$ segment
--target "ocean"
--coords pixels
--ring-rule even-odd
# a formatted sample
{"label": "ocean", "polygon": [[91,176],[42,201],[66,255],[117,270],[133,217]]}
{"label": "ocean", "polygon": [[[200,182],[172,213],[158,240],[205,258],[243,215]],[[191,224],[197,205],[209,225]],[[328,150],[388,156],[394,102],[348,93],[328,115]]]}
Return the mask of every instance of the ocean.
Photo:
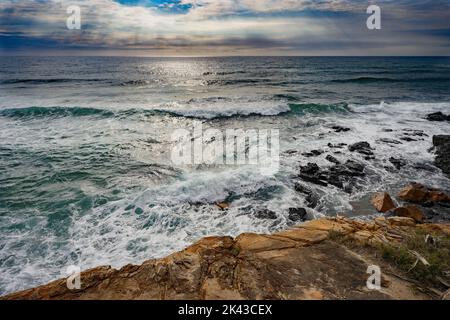
{"label": "ocean", "polygon": [[[337,214],[364,219],[378,214],[367,203],[371,193],[387,190],[393,194],[410,181],[417,181],[436,188],[450,189],[450,180],[433,164],[432,135],[450,133],[449,122],[431,122],[424,119],[428,113],[450,111],[450,58],[239,57],[218,58],[45,57],[0,57],[0,295],[42,284],[64,276],[67,266],[75,265],[85,269],[102,265],[122,266],[164,256],[184,248],[204,236],[217,235],[237,235],[244,232],[269,233],[296,225],[289,217],[289,208],[307,208],[309,218]],[[179,128],[189,128],[199,121],[204,128],[257,130],[278,129],[280,133],[280,169],[274,175],[264,175],[250,165],[206,165],[176,166],[171,161],[172,133]],[[307,182],[298,177],[300,167],[313,162],[322,167],[330,167],[329,154],[341,162],[352,160],[364,164],[366,175],[354,180],[351,191]],[[345,147],[331,147],[344,143],[348,145],[360,141],[368,141],[373,149],[374,157],[351,152]],[[307,196],[295,187],[299,182],[317,196],[317,204],[309,206]],[[391,158],[402,159],[403,165],[399,170],[392,166]],[[214,204],[225,201],[231,205],[225,212]],[[337,133],[336,126],[348,129]],[[312,150],[319,150],[315,156],[310,154]],[[257,214],[269,210],[271,214]]]}

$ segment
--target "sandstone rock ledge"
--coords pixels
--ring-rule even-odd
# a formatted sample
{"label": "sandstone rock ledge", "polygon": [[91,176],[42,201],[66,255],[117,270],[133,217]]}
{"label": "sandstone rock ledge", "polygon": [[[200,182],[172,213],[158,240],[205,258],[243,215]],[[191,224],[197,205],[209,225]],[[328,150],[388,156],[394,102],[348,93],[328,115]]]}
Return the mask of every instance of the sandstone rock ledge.
{"label": "sandstone rock ledge", "polygon": [[[230,237],[211,237],[205,238],[184,250],[162,259],[149,260],[139,266],[129,265],[117,270],[105,266],[85,271],[81,275],[82,288],[76,291],[67,289],[65,278],[45,285],[6,296],[2,299],[214,299],[419,299],[442,298],[435,293],[420,288],[420,283],[410,281],[406,275],[365,249],[376,245],[401,243],[406,235],[419,230],[440,234],[446,238],[450,236],[450,224],[417,224],[410,218],[393,217],[389,218],[380,217],[371,222],[365,223],[338,217],[338,218],[314,220],[286,231],[268,235],[245,233],[234,239]],[[366,286],[368,265],[380,265],[383,274],[381,291],[370,291]],[[335,240],[342,236],[362,246],[351,246]]]}

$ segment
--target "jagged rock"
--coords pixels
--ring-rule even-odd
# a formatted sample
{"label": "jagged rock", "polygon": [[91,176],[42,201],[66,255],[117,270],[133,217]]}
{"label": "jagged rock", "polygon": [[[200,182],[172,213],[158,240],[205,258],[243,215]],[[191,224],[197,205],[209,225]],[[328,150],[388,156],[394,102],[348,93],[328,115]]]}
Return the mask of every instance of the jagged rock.
{"label": "jagged rock", "polygon": [[305,186],[298,183],[295,186],[295,190],[298,192],[303,194],[306,195],[305,201],[307,205],[309,208],[313,208],[317,207],[318,201],[318,197],[313,191],[309,189]]}
{"label": "jagged rock", "polygon": [[440,202],[444,203],[446,202],[450,202],[450,195],[445,193],[445,192],[429,188],[417,183],[412,183],[402,190],[398,195],[400,199],[405,201],[417,203],[434,202]]}
{"label": "jagged rock", "polygon": [[386,138],[380,138],[382,139],[379,139],[375,142],[382,143],[397,145],[402,144],[402,142],[398,141],[398,140]]}
{"label": "jagged rock", "polygon": [[439,168],[446,174],[450,176],[450,135],[440,135],[436,136],[433,136],[433,144],[436,150],[436,152],[435,165]]}
{"label": "jagged rock", "polygon": [[377,209],[377,211],[385,213],[386,212],[395,208],[396,206],[388,193],[384,192],[385,193],[380,193],[374,194],[371,200],[372,205]]}
{"label": "jagged rock", "polygon": [[336,148],[341,149],[346,146],[348,145],[345,143],[340,143],[336,144],[328,143],[328,147],[331,148]]}
{"label": "jagged rock", "polygon": [[326,158],[327,161],[332,162],[330,163],[340,164],[339,160],[338,160],[334,157],[330,155],[327,155]]}
{"label": "jagged rock", "polygon": [[450,121],[450,115],[446,115],[441,112],[435,112],[437,113],[428,114],[426,117],[427,120],[432,121]]}
{"label": "jagged rock", "polygon": [[368,142],[362,141],[364,142],[359,142],[351,145],[348,147],[349,151],[353,152],[357,152],[368,156],[372,156],[373,154],[373,150],[371,146]]}
{"label": "jagged rock", "polygon": [[352,160],[348,160],[345,164],[337,164],[331,167],[327,170],[321,170],[319,166],[313,163],[309,163],[307,166],[301,167],[299,176],[302,180],[323,186],[327,186],[330,184],[347,192],[351,192],[352,187],[347,185],[356,177],[360,177],[365,175],[364,171],[365,167],[363,164],[357,162]]}
{"label": "jagged rock", "polygon": [[393,210],[393,213],[397,216],[411,218],[415,220],[416,222],[421,223],[424,221],[425,217],[424,213],[416,206],[412,205],[404,207],[399,207]]}
{"label": "jagged rock", "polygon": [[[369,265],[386,265],[378,256],[364,253],[371,248],[375,248],[382,244],[390,243],[395,246],[403,241],[418,230],[437,233],[443,236],[450,235],[450,225],[434,224],[416,225],[413,219],[401,217],[379,218],[367,223],[341,218],[314,220],[288,230],[268,235],[245,233],[236,238],[226,237],[207,237],[180,252],[175,253],[165,258],[149,260],[138,266],[128,265],[118,270],[108,267],[101,267],[81,272],[81,289],[71,290],[67,288],[66,279],[61,279],[39,287],[8,295],[1,299],[38,300],[118,300],[125,299],[148,300],[196,300],[207,299],[228,300],[245,299],[249,300],[306,299],[427,299],[432,297],[416,289],[418,285],[397,277],[385,275],[386,279],[382,280],[383,291],[366,290],[366,284],[368,276],[366,272]],[[333,241],[337,235],[346,237],[350,240],[351,246]],[[355,242],[363,243],[366,249],[359,252],[353,249]],[[388,265],[389,270],[398,274],[397,265]],[[336,260],[340,263],[329,263]]]}
{"label": "jagged rock", "polygon": [[414,142],[418,140],[408,137],[401,137],[400,140],[408,142]]}
{"label": "jagged rock", "polygon": [[289,208],[289,218],[290,220],[295,222],[300,221],[304,221],[306,220],[307,212],[304,208]]}
{"label": "jagged rock", "polygon": [[394,166],[397,170],[399,170],[403,167],[406,166],[406,161],[402,159],[398,159],[393,157],[392,156],[389,160]]}
{"label": "jagged rock", "polygon": [[338,133],[351,131],[351,129],[349,128],[344,127],[340,126],[333,126],[332,129],[336,132]]}
{"label": "jagged rock", "polygon": [[277,215],[276,213],[272,211],[267,209],[262,209],[264,210],[257,211],[255,214],[256,217],[260,219],[266,219],[273,220],[277,219]]}
{"label": "jagged rock", "polygon": [[310,152],[306,153],[302,153],[303,156],[308,157],[315,157],[319,156],[325,152],[321,150],[311,150]]}
{"label": "jagged rock", "polygon": [[224,202],[220,202],[222,203],[216,203],[216,206],[223,211],[229,209],[229,207],[230,207],[228,203]]}

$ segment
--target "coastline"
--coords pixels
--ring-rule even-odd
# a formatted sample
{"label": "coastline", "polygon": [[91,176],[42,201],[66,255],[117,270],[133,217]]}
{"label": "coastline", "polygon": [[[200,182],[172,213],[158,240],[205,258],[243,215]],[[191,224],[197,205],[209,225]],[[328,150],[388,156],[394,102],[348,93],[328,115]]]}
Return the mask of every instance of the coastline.
{"label": "coastline", "polygon": [[[235,238],[227,237],[207,237],[187,248],[162,259],[149,260],[140,265],[127,265],[119,270],[104,266],[81,272],[81,290],[69,290],[65,279],[57,280],[48,284],[8,295],[1,298],[7,300],[84,300],[88,299],[111,300],[131,299],[198,300],[226,300],[255,299],[270,300],[287,299],[291,300],[308,299],[320,300],[327,299],[450,299],[449,292],[429,281],[419,281],[384,256],[386,248],[401,248],[403,244],[416,235],[432,237],[448,244],[450,237],[450,224],[417,224],[413,219],[405,217],[385,217],[381,216],[370,222],[361,222],[340,217],[313,220],[288,230],[268,235],[245,233]],[[368,278],[367,270],[370,265],[378,265],[382,271],[381,290],[370,290],[365,286]]]}
{"label": "coastline", "polygon": [[[118,270],[107,265],[81,272],[81,289],[68,289],[68,279],[60,279],[41,286],[3,296],[0,300],[127,300],[131,299],[160,300],[239,300],[362,299],[396,299],[407,300],[450,299],[450,222],[434,223],[427,213],[429,207],[441,209],[446,208],[450,202],[450,194],[415,183],[410,183],[394,199],[387,193],[374,193],[370,202],[381,215],[368,222],[337,216],[308,221],[287,230],[270,234],[243,233],[235,238],[225,236],[206,237],[185,249],[161,259],[149,260],[140,265],[127,265]],[[449,136],[434,136],[433,141],[436,152],[436,165],[448,174]],[[381,287],[376,290],[368,289],[368,269],[375,265],[381,272]],[[222,209],[227,210],[225,202]]]}

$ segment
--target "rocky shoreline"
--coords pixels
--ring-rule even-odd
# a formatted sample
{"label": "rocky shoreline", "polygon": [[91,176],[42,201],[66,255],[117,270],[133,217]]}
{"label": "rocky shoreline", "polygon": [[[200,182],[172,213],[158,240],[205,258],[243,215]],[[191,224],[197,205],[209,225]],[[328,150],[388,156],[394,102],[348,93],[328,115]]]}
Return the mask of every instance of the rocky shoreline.
{"label": "rocky shoreline", "polygon": [[[227,237],[211,237],[205,238],[184,250],[161,259],[148,260],[141,265],[128,265],[118,270],[105,266],[84,271],[81,275],[81,289],[70,291],[64,278],[39,287],[8,295],[1,299],[195,299],[450,299],[450,224],[445,222],[434,223],[437,216],[439,221],[449,221],[448,213],[442,213],[450,207],[450,194],[415,183],[410,183],[394,198],[386,192],[372,195],[371,203],[381,215],[371,221],[359,221],[341,217],[319,219],[305,222],[288,230],[268,235],[245,233],[235,238]],[[325,170],[312,162],[300,168],[299,179],[319,185],[332,185],[351,194],[359,178],[365,175],[364,166],[352,160],[342,163],[331,155],[326,158],[333,165]],[[433,136],[433,144],[436,157],[435,163],[445,174],[450,175],[450,136]],[[382,290],[369,290],[366,285],[368,276],[367,268],[372,265],[378,265],[382,271]],[[330,150],[346,148],[369,159],[373,157],[372,146],[364,141],[350,145],[329,145]],[[313,208],[317,205],[317,195],[302,183],[296,183],[296,191],[305,195],[308,207]],[[293,221],[298,222],[306,220],[307,211],[303,208],[290,208],[288,217]],[[449,121],[448,116],[440,114],[428,115],[429,121]],[[404,164],[402,159],[390,158],[390,164],[399,171]],[[424,132],[407,132],[402,140],[407,141],[413,136],[423,136]],[[320,150],[314,150],[306,155],[311,158],[324,152]],[[229,203],[216,203],[221,210],[227,210]],[[262,217],[270,219],[271,212],[267,210],[260,213]],[[381,143],[397,144],[401,141],[384,139]],[[348,128],[334,127],[335,132],[345,132]]]}
{"label": "rocky shoreline", "polygon": [[[0,299],[31,299],[35,300],[86,299],[167,299],[171,300],[232,299],[403,299],[450,299],[450,224],[421,223],[424,219],[415,205],[396,207],[395,202],[388,194],[375,194],[371,201],[377,209],[387,213],[368,222],[357,221],[341,217],[318,219],[304,223],[288,230],[269,235],[246,233],[235,238],[227,237],[207,237],[184,250],[162,259],[149,260],[140,265],[128,265],[118,270],[105,266],[81,272],[81,289],[69,290],[66,279],[61,279],[42,286],[6,296]],[[415,184],[405,188],[398,196],[404,200],[416,203],[435,202],[450,202],[450,195]],[[371,290],[367,288],[368,266],[379,266],[382,274],[380,290]]]}

